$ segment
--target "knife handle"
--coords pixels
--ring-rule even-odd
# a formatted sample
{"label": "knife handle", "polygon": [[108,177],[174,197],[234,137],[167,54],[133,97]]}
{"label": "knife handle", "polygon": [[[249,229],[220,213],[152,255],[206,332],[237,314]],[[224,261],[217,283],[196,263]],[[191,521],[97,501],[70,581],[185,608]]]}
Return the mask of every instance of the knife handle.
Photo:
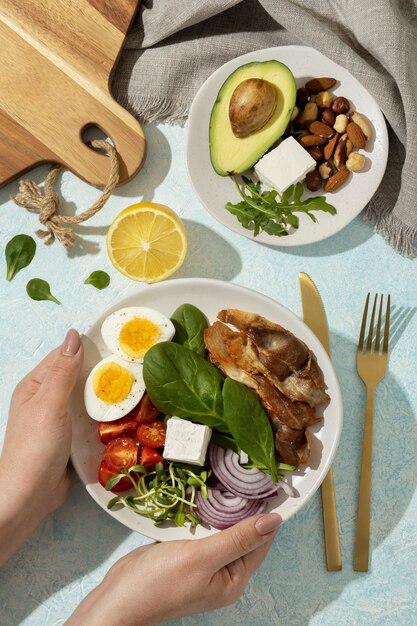
{"label": "knife handle", "polygon": [[332,469],[331,466],[321,486],[321,490],[323,517],[326,558],[327,567],[328,571],[340,571],[342,568],[342,562],[338,526],[338,521],[336,507]]}

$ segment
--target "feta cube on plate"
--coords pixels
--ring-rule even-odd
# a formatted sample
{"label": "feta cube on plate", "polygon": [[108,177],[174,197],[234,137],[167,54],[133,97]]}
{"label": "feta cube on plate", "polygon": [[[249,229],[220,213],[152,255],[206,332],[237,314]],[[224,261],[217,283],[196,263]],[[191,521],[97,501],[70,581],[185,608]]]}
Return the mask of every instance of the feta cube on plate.
{"label": "feta cube on plate", "polygon": [[211,436],[211,429],[207,426],[195,423],[173,416],[168,420],[165,444],[163,453],[163,457],[168,460],[204,466],[208,446]]}
{"label": "feta cube on plate", "polygon": [[263,156],[257,163],[254,168],[255,172],[262,183],[276,190],[281,194],[291,185],[302,181],[308,172],[312,171],[316,166],[316,162],[306,150],[292,137],[288,137],[275,148]]}

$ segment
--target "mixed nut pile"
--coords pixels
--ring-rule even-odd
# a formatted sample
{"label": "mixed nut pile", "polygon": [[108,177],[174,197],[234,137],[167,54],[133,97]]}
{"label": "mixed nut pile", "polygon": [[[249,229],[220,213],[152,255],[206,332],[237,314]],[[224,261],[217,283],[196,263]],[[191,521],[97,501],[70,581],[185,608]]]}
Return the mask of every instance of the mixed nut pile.
{"label": "mixed nut pile", "polygon": [[349,100],[342,96],[335,97],[329,90],[335,85],[336,79],[328,77],[322,77],[309,80],[304,87],[298,89],[296,103],[290,122],[282,138],[293,135],[316,161],[317,168],[306,175],[306,185],[309,190],[317,192],[323,185],[326,192],[333,192],[340,188],[348,179],[351,172],[359,172],[364,168],[366,161],[365,156],[354,149],[364,149],[372,134],[371,125],[364,115],[356,111],[351,111],[351,106]]}

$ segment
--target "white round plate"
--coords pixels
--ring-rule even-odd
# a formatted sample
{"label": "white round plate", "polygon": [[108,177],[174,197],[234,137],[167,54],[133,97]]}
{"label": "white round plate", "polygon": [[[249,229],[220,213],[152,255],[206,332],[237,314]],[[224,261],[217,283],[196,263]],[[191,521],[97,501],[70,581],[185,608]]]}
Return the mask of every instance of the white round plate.
{"label": "white round plate", "polygon": [[192,532],[189,527],[156,527],[152,521],[126,509],[108,511],[106,507],[112,495],[97,482],[97,475],[104,448],[99,439],[97,431],[97,422],[89,418],[86,413],[83,398],[84,383],[93,366],[109,352],[102,340],[100,330],[104,318],[115,310],[127,306],[145,306],[154,308],[169,316],[183,303],[190,303],[202,310],[210,321],[214,321],[219,310],[226,308],[238,308],[257,313],[289,329],[312,349],[323,372],[331,400],[324,410],[324,420],[310,428],[314,439],[309,465],[293,473],[289,480],[298,492],[299,496],[288,498],[283,492],[271,501],[269,510],[275,510],[286,520],[302,508],[319,487],[333,460],[339,440],[342,426],[342,403],[338,382],[329,357],[316,337],[304,323],[287,309],[273,300],[252,290],[222,281],[190,278],[173,280],[149,286],[118,302],[99,317],[84,335],[83,340],[85,355],[83,370],[70,402],[70,412],[73,422],[72,463],[90,495],[106,512],[129,528],[158,541],[203,537],[218,531],[199,526]]}
{"label": "white round plate", "polygon": [[[233,59],[214,72],[206,81],[197,93],[190,110],[188,122],[186,156],[188,171],[193,188],[203,204],[213,217],[229,229],[249,238],[253,238],[252,232],[242,227],[235,216],[229,213],[224,207],[227,202],[235,203],[241,200],[232,180],[215,173],[210,161],[208,136],[210,114],[220,88],[229,75],[240,66],[249,62],[275,59],[288,66],[296,79],[297,87],[302,87],[311,77],[332,76],[338,81],[332,93],[347,97],[355,108],[369,119],[373,127],[373,135],[363,152],[367,158],[367,165],[362,172],[354,174],[347,183],[336,192],[326,195],[328,201],[336,207],[338,213],[334,216],[318,211],[314,212],[319,222],[313,223],[307,215],[300,215],[300,227],[283,238],[262,233],[256,237],[256,241],[275,246],[297,246],[309,244],[323,240],[338,232],[353,220],[369,202],[380,184],[386,167],[388,152],[388,134],[383,116],[375,100],[363,86],[348,71],[313,48],[301,46],[284,46],[256,51]],[[311,195],[323,195],[323,190],[310,195],[306,190],[304,197]]]}

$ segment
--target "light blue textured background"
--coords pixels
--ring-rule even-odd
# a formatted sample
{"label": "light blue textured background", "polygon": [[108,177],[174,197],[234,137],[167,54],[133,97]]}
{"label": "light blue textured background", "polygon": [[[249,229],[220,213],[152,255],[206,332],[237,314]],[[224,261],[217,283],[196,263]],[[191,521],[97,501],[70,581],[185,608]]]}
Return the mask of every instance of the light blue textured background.
{"label": "light blue textured background", "polygon": [[[188,182],[184,160],[184,128],[160,125],[145,128],[150,146],[145,166],[131,183],[119,189],[95,218],[77,230],[82,239],[76,250],[65,251],[57,242],[50,248],[39,242],[35,260],[9,284],[5,280],[4,245],[16,233],[32,234],[37,227],[36,217],[13,204],[7,197],[16,191],[16,182],[0,191],[0,275],[0,385],[1,393],[0,442],[3,438],[11,390],[20,378],[61,340],[71,325],[82,331],[105,307],[142,287],[117,273],[108,262],[104,242],[107,226],[119,210],[140,199],[153,200],[171,205],[183,218],[190,238],[187,259],[176,277],[210,277],[238,283],[267,294],[301,315],[297,272],[306,270],[316,282],[324,302],[331,332],[332,356],[342,389],[345,411],[344,427],[334,469],[343,558],[343,572],[327,573],[324,561],[320,497],[317,493],[307,507],[282,527],[269,556],[236,606],[171,623],[177,625],[317,626],[417,625],[417,521],[416,342],[416,265],[395,253],[359,216],[345,230],[320,244],[296,249],[267,247],[226,230],[201,207]],[[0,573],[0,625],[5,626],[20,624],[40,626],[61,624],[120,556],[149,540],[125,529],[99,508],[77,481],[66,504],[44,522]],[[372,515],[372,558],[369,574],[353,573],[352,560],[365,394],[363,385],[355,372],[355,349],[366,291],[391,292],[393,305],[393,337],[389,372],[377,389],[374,449]],[[69,213],[87,208],[99,196],[97,191],[65,172],[60,186]],[[46,278],[62,305],[30,301],[24,290],[28,279],[34,276]],[[105,269],[111,276],[111,287],[100,292],[82,282],[95,269]],[[30,173],[38,181],[44,181],[46,167]],[[140,613],[140,584],[138,580],[138,609]]]}

